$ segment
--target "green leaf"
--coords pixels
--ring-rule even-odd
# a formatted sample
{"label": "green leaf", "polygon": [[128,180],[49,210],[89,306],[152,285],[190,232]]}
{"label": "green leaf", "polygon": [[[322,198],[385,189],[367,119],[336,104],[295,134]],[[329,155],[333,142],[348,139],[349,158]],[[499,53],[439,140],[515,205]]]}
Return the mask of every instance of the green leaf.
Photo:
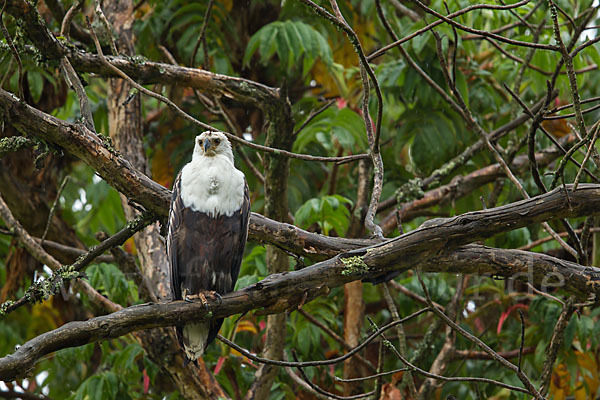
{"label": "green leaf", "polygon": [[455,84],[457,89],[460,93],[466,104],[468,108],[469,106],[469,92],[467,82],[465,77],[461,70],[458,67],[454,70],[456,71],[456,75],[455,76],[456,80]]}
{"label": "green leaf", "polygon": [[277,21],[273,23],[262,28],[257,34],[264,30],[264,32],[262,32],[262,36],[259,47],[260,59],[262,64],[267,64],[272,55],[276,53],[277,47],[276,49],[277,42],[275,40],[278,34],[278,28],[281,22]]}
{"label": "green leaf", "polygon": [[89,277],[90,283],[93,287],[103,292],[112,300],[122,305],[126,305],[129,293],[129,284],[124,274],[113,264],[100,263],[100,264],[90,266],[86,269],[86,273]]}
{"label": "green leaf", "polygon": [[273,55],[277,54],[281,66],[287,73],[300,72],[298,67],[302,59],[302,75],[307,74],[317,58],[321,59],[325,65],[332,66],[332,53],[328,42],[318,31],[301,21],[285,21],[275,21],[262,27],[249,40],[243,59],[243,64],[248,67],[251,57],[258,51],[260,55],[260,62],[264,65],[269,64]]}
{"label": "green leaf", "polygon": [[323,234],[328,235],[331,229],[335,229],[338,236],[343,236],[348,228],[350,217],[350,213],[344,204],[352,205],[352,201],[339,195],[333,195],[310,199],[305,202],[296,212],[295,217],[296,224],[306,229],[316,222],[322,230]]}
{"label": "green leaf", "polygon": [[40,99],[42,94],[44,84],[44,80],[41,74],[37,71],[29,71],[27,74],[27,78],[29,86],[30,91],[33,99],[33,101],[37,103]]}
{"label": "green leaf", "polygon": [[144,354],[143,348],[137,343],[131,343],[126,346],[125,349],[121,350],[117,357],[113,362],[113,365],[115,368],[123,373],[127,373],[127,371],[136,368],[134,365],[135,360],[140,356]]}

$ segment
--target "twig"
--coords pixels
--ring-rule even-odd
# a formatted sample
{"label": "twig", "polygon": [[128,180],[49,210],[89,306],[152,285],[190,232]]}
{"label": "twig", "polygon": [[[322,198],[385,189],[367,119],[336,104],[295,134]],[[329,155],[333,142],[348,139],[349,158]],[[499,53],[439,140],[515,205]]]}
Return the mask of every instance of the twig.
{"label": "twig", "polygon": [[[307,384],[317,392],[334,399],[339,400],[350,400],[363,398],[371,396],[376,392],[374,391],[370,392],[356,395],[348,396],[340,396],[333,393],[328,392],[313,383],[308,377],[302,368],[303,367],[296,367],[300,372],[302,377]],[[292,349],[292,355],[298,364],[298,360],[295,349]]]}
{"label": "twig", "polygon": [[79,102],[81,115],[85,126],[92,132],[96,133],[91,109],[87,95],[77,74],[66,56],[63,56],[60,62],[61,70],[68,85],[76,92]]}
{"label": "twig", "polygon": [[[343,346],[346,351],[351,351],[352,347],[341,337],[331,329],[313,316],[305,311],[305,310],[301,308],[296,311],[299,313],[305,318],[313,324],[318,327],[330,336],[330,337]],[[371,371],[375,371],[376,369],[371,362],[358,353],[353,356],[357,359]]]}
{"label": "twig", "polygon": [[457,324],[444,313],[435,307],[433,304],[427,288],[421,276],[420,269],[416,269],[417,276],[429,305],[432,311],[437,315],[448,325],[469,340],[477,345],[495,360],[505,367],[515,372],[527,389],[526,393],[532,394],[537,400],[545,400],[543,396],[536,390],[529,378],[512,363],[501,356],[480,339],[467,331]]}
{"label": "twig", "polygon": [[58,270],[61,266],[60,262],[59,262],[42,248],[40,244],[35,241],[14,217],[8,206],[0,194],[0,216],[4,221],[6,225],[16,236],[19,241],[32,256],[38,261],[54,270]]}
{"label": "twig", "polygon": [[[487,378],[469,377],[448,377],[431,373],[420,368],[411,363],[403,356],[398,351],[389,340],[385,339],[387,342],[388,346],[401,361],[410,369],[426,377],[440,380],[448,382],[479,382],[492,384],[515,391],[518,391],[524,393],[531,393],[525,389],[507,384]],[[383,332],[381,337],[383,338]]]}
{"label": "twig", "polygon": [[[144,213],[133,220],[124,228],[98,245],[91,248],[88,252],[80,256],[71,266],[63,266],[43,249],[39,244],[24,231],[17,234],[20,238],[24,235],[36,245],[25,245],[33,256],[37,258],[33,252],[39,253],[42,258],[39,261],[49,266],[55,272],[46,280],[53,286],[45,289],[48,292],[53,293],[66,281],[80,277],[79,271],[92,262],[95,258],[111,248],[122,244],[130,237],[137,232],[156,220],[156,217],[149,213]],[[9,313],[22,306],[28,303],[37,301],[48,294],[40,292],[40,289],[33,285],[25,295],[16,301],[12,302],[4,307],[4,313]],[[0,203],[0,215],[10,219],[11,215],[5,215],[7,208],[3,211],[5,204]],[[18,221],[14,220],[9,226],[13,227],[18,233]],[[46,258],[46,262],[41,260]]]}
{"label": "twig", "polygon": [[[535,135],[542,121],[543,114],[550,103],[552,98],[552,89],[551,84],[547,82],[548,87],[544,106],[534,116],[529,109],[519,97],[516,93],[511,90],[506,84],[503,84],[504,87],[524,110],[533,117],[532,124],[528,136],[528,156],[530,164],[530,170],[534,181],[542,193],[548,192],[540,176],[538,165],[535,156]],[[583,258],[583,254],[580,242],[569,222],[565,219],[561,219],[561,223],[563,224],[575,246],[576,254],[571,253],[572,248],[563,241],[559,241],[562,247],[566,249],[570,253],[579,260]],[[553,236],[560,238],[548,225],[543,227]]]}
{"label": "twig", "polygon": [[[462,114],[466,122],[482,139],[496,160],[504,170],[508,178],[516,187],[525,199],[530,199],[529,195],[522,185],[514,175],[505,161],[497,149],[491,143],[487,134],[473,116],[471,111],[467,106],[459,91],[455,90],[450,90],[462,110]],[[579,253],[559,237],[550,226],[547,222],[541,224],[549,234],[554,236],[564,249],[577,258]],[[451,88],[452,84],[448,75],[445,58],[442,52],[439,43],[439,36],[435,36],[438,44],[438,57],[448,84]],[[550,89],[547,98],[551,95]],[[419,4],[419,0],[414,0]]]}
{"label": "twig", "polygon": [[414,22],[420,21],[421,19],[420,15],[411,9],[405,6],[397,0],[390,0],[390,3],[395,7],[397,11],[404,15],[408,17]]}
{"label": "twig", "polygon": [[122,305],[117,304],[101,294],[95,289],[87,282],[83,280],[76,280],[73,284],[79,291],[87,294],[90,301],[98,306],[104,310],[111,313],[119,311],[123,309]]}
{"label": "twig", "polygon": [[296,136],[317,116],[321,113],[327,109],[333,104],[335,103],[336,99],[330,99],[323,105],[316,110],[311,110],[308,116],[303,122],[299,128],[294,131],[293,135]]}
{"label": "twig", "polygon": [[204,69],[208,69],[208,56],[206,42],[205,34],[214,1],[215,0],[209,0],[200,31],[199,36],[195,45],[193,51],[192,55],[190,59],[190,66],[194,67],[196,57],[199,47],[201,43],[203,44],[204,56]]}
{"label": "twig", "polygon": [[46,224],[45,229],[41,238],[41,246],[43,246],[47,234],[53,217],[56,211],[57,204],[64,189],[69,180],[69,175],[64,177],[64,178],[59,188],[55,199],[49,213]]}
{"label": "twig", "polygon": [[[384,367],[385,351],[384,343],[385,343],[382,339],[379,343],[378,356],[377,373],[381,373]],[[376,377],[373,399],[378,399],[381,397],[382,383],[382,376]]]}
{"label": "twig", "polygon": [[[0,307],[0,316],[3,316],[28,302],[34,302],[47,297],[57,292],[58,288],[62,286],[65,282],[79,278],[80,274],[71,267],[64,267],[52,256],[45,251],[29,234],[14,217],[0,194],[0,216],[16,235],[19,241],[36,260],[46,265],[53,270],[53,274],[45,280],[39,281],[32,284],[23,297],[15,302],[10,301],[2,304]],[[110,311],[118,311],[120,306],[116,305],[109,300],[102,301],[102,296],[92,287],[88,283],[84,283],[78,286],[93,299],[103,302],[103,307]]]}
{"label": "twig", "polygon": [[548,393],[554,363],[558,355],[558,350],[562,345],[564,338],[564,331],[568,324],[575,309],[573,305],[574,299],[570,297],[564,307],[555,326],[553,334],[549,344],[546,350],[546,358],[543,365],[540,379],[541,383],[540,390],[541,395],[544,396]]}
{"label": "twig", "polygon": [[[487,353],[482,351],[464,350],[456,350],[454,356],[454,360],[463,360],[468,359],[483,360],[487,360],[494,359]],[[514,358],[519,356],[520,348],[515,350],[505,351],[503,352],[498,350],[498,354],[507,359]],[[522,354],[526,355],[534,353],[537,348],[532,346],[530,347],[524,347]]]}
{"label": "twig", "polygon": [[565,302],[560,299],[546,292],[539,290],[533,286],[530,282],[526,282],[526,285],[535,293],[545,297],[553,301],[555,301],[562,305],[564,308]]}
{"label": "twig", "polygon": [[[316,13],[325,18],[344,30],[347,36],[359,58],[359,65],[363,91],[362,110],[362,114],[365,124],[370,151],[370,155],[374,168],[374,180],[370,203],[365,218],[365,226],[375,237],[382,238],[383,236],[381,227],[374,222],[374,219],[381,194],[383,183],[383,161],[380,153],[379,142],[381,127],[383,107],[383,99],[379,85],[376,76],[367,59],[362,48],[359,38],[346,21],[339,9],[336,0],[330,0],[335,16],[329,13],[328,11],[316,4],[311,0],[301,0],[306,4],[313,9]],[[369,77],[374,88],[378,102],[377,115],[374,130],[370,116],[369,109],[369,94],[370,92]]]}
{"label": "twig", "polygon": [[[512,9],[508,9],[509,13],[515,17],[516,19],[520,21],[522,25],[526,26],[530,31],[534,31],[534,27],[525,19],[523,18],[516,12]],[[499,1],[502,5],[506,5],[504,1],[503,0],[499,0]],[[533,41],[537,43],[537,38]]]}
{"label": "twig", "polygon": [[522,311],[520,309],[516,310],[518,311],[521,323],[521,337],[519,349],[518,364],[518,371],[521,372],[522,359],[524,342],[525,338],[525,324],[523,315]]}
{"label": "twig", "polygon": [[[570,118],[575,117],[575,113],[571,113],[569,114],[560,115],[554,116],[546,116],[545,115],[544,120],[553,120],[566,119]],[[582,114],[586,114],[595,111],[600,108],[600,104],[591,107],[584,110],[582,110]],[[550,111],[549,113],[558,112],[556,111]],[[584,104],[583,100],[581,104]],[[567,105],[571,107],[571,104]]]}
{"label": "twig", "polygon": [[[94,0],[95,6],[95,11],[100,20],[104,26],[109,42],[111,50],[114,56],[117,56],[118,54],[117,48],[114,41],[112,28],[105,15],[101,7],[99,0]],[[89,24],[90,33],[95,36],[95,34]],[[87,20],[87,15],[86,18]]]}
{"label": "twig", "polygon": [[[600,37],[595,37],[595,38],[588,40],[579,46],[569,53],[569,57],[573,58],[580,52],[586,48],[600,41]],[[555,4],[557,8],[559,7]]]}
{"label": "twig", "polygon": [[[413,33],[395,41],[370,54],[367,58],[369,62],[383,54],[393,47],[399,46],[417,36],[445,22],[439,19],[434,22],[418,30]],[[503,6],[483,4],[478,4],[466,7],[448,15],[447,18],[451,19],[477,9],[507,10],[508,9],[517,8],[528,3],[531,0],[523,0],[514,4]]]}
{"label": "twig", "polygon": [[[586,173],[589,176],[597,182],[600,180],[591,173],[588,169],[583,166],[576,160],[572,158],[571,153],[565,149],[557,139],[551,134],[540,124],[538,127],[550,141],[562,151],[565,156],[567,160],[565,161],[572,161],[578,168],[583,168]],[[525,113],[533,118],[534,117],[533,112],[516,94],[507,87],[505,87],[507,91],[511,94],[514,100],[524,109]],[[552,189],[555,184],[551,185]],[[553,111],[550,111],[551,114]]]}
{"label": "twig", "polygon": [[[427,304],[427,300],[423,297],[416,293],[408,289],[404,286],[397,282],[393,280],[387,282],[393,289],[397,290],[405,295],[410,298],[419,302],[423,304]],[[441,305],[436,302],[433,302],[434,305],[443,311],[446,309]]]}
{"label": "twig", "polygon": [[563,175],[564,168],[566,167],[567,163],[574,153],[581,147],[587,143],[588,138],[582,138],[575,144],[569,149],[553,173],[553,179],[550,186],[552,190],[555,188],[559,180]]}
{"label": "twig", "polygon": [[[431,365],[429,372],[438,375],[444,374],[447,370],[456,350],[456,334],[451,327],[446,325],[445,328],[445,339],[441,349]],[[446,313],[453,321],[457,321],[460,314],[459,309],[465,288],[469,277],[465,275],[457,279],[456,289],[446,309]],[[428,399],[432,397],[435,386],[435,381],[429,377],[422,384],[419,391],[419,399]],[[460,370],[460,365],[456,370]]]}
{"label": "twig", "polygon": [[[400,318],[397,308],[391,295],[389,289],[390,286],[389,283],[383,283],[382,288],[383,294],[387,304],[392,316],[393,320],[399,320]],[[406,342],[406,337],[405,332],[401,324],[396,327],[396,328],[400,350],[404,355],[408,353]],[[406,380],[408,383],[409,392],[412,398],[416,398],[417,393],[412,374],[408,371],[405,375],[406,375]],[[402,378],[404,379],[404,374]]]}
{"label": "twig", "polygon": [[[490,32],[498,34],[522,25],[521,21],[513,22],[492,30]],[[537,10],[545,1],[543,0],[538,0],[532,9],[530,10],[523,16],[523,20],[528,20]],[[470,35],[465,35],[460,38],[463,40],[474,40],[481,39],[481,36],[472,34]]]}
{"label": "twig", "polygon": [[17,63],[18,67],[19,74],[18,83],[18,88],[19,98],[24,102],[23,81],[24,77],[23,68],[22,62],[18,51],[15,46],[9,33],[3,21],[4,10],[5,10],[8,0],[4,0],[2,8],[0,12],[0,27],[7,43]]}
{"label": "twig", "polygon": [[[581,137],[584,137],[587,133],[581,109],[581,102],[577,84],[576,76],[574,72],[573,61],[564,43],[560,34],[560,29],[558,23],[557,8],[553,0],[548,0],[550,8],[550,13],[554,28],[554,34],[556,42],[558,45],[557,51],[561,53],[567,72],[571,89],[572,101],[578,128]],[[576,39],[574,38],[573,43]]]}
{"label": "twig", "polygon": [[[485,31],[474,29],[456,22],[450,18],[445,16],[426,6],[425,4],[418,0],[413,0],[417,4],[426,12],[461,30],[468,32],[477,34],[481,36],[486,37],[510,44],[517,46],[549,50],[556,50],[559,48],[553,45],[525,42],[508,38],[492,33]],[[513,4],[511,8],[515,8],[515,4]]]}
{"label": "twig", "polygon": [[[141,92],[164,103],[185,119],[202,128],[212,131],[218,131],[215,128],[196,119],[184,111],[168,98],[147,89],[137,83],[121,70],[110,63],[103,54],[97,37],[88,19],[86,19],[91,33],[95,43],[98,54],[103,64],[117,75],[124,79]],[[222,131],[227,137],[233,141],[254,149],[287,157],[310,161],[333,162],[346,162],[370,158],[369,154],[361,154],[339,157],[321,157],[294,153],[281,149],[272,148],[247,141],[228,132]]]}
{"label": "twig", "polygon": [[[456,28],[453,25],[452,28],[454,38],[454,42],[452,54],[452,81],[454,88],[456,84],[456,60],[457,54],[458,40],[458,36]],[[444,0],[444,5],[448,14],[450,14],[450,11],[448,6],[447,1]],[[514,11],[510,10],[511,13],[514,13]]]}
{"label": "twig", "polygon": [[77,12],[80,10],[85,0],[78,0],[74,2],[66,13],[61,24],[60,36],[61,34],[66,40],[70,40],[70,28],[72,20]]}
{"label": "twig", "polygon": [[[303,379],[294,372],[291,367],[283,367],[293,381],[297,384],[304,390],[316,397],[320,399],[326,400],[330,400],[331,398],[330,396],[324,395],[317,391]],[[283,359],[287,361],[287,357],[285,353]]]}
{"label": "twig", "polygon": [[377,374],[363,377],[353,378],[346,379],[337,377],[338,376],[332,376],[335,381],[347,383],[352,382],[357,382],[374,379],[389,375],[392,375],[396,373],[401,372],[410,371],[410,368],[404,367],[405,368],[401,368],[389,371],[378,373]]}
{"label": "twig", "polygon": [[581,242],[582,250],[585,258],[581,261],[583,265],[589,265],[589,261],[588,257],[589,251],[589,247],[591,232],[596,228],[591,228],[594,224],[595,218],[593,217],[587,217],[581,230]]}
{"label": "twig", "polygon": [[360,344],[344,355],[339,357],[327,360],[296,362],[284,361],[268,359],[257,356],[251,353],[247,350],[232,342],[220,335],[216,337],[227,345],[238,351],[244,356],[253,361],[265,364],[269,364],[278,366],[301,367],[306,367],[327,365],[331,365],[339,363],[351,357],[356,353],[360,351],[376,338],[382,333],[398,324],[404,323],[430,310],[429,308],[423,308],[400,320],[390,322],[370,335]]}
{"label": "twig", "polygon": [[[553,114],[569,108],[573,107],[573,103],[569,103],[564,105],[553,108],[547,112],[549,113],[547,114]],[[598,97],[592,97],[587,99],[581,100],[581,104],[586,104],[591,102],[600,101],[600,96],[596,96]],[[574,114],[571,114],[570,117],[574,117]],[[552,117],[547,117],[545,118],[549,119]]]}
{"label": "twig", "polygon": [[591,140],[588,148],[584,158],[582,162],[582,168],[579,169],[573,184],[572,191],[576,190],[582,175],[583,168],[589,159],[591,155],[595,145],[595,143],[598,137],[598,133],[600,129],[600,123],[597,123],[593,130],[593,136]]}

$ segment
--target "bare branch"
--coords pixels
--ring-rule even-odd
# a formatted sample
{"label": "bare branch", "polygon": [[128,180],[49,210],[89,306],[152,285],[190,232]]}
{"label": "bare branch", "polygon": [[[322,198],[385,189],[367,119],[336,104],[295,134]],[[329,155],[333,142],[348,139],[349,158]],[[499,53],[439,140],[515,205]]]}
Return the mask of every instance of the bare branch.
{"label": "bare branch", "polygon": [[23,67],[22,62],[20,56],[4,23],[3,17],[5,9],[7,5],[8,0],[4,0],[2,8],[0,11],[0,27],[4,37],[10,49],[13,56],[17,63],[19,74],[18,83],[18,87],[19,95],[20,99],[24,100],[23,83],[24,76],[23,71]]}
{"label": "bare branch", "polygon": [[550,386],[550,381],[554,363],[558,355],[558,351],[562,345],[564,338],[564,332],[575,310],[573,298],[569,298],[562,311],[555,326],[552,337],[546,351],[546,358],[544,362],[540,379],[541,383],[540,392],[543,396],[547,394]]}
{"label": "bare branch", "polygon": [[61,28],[60,32],[61,36],[65,37],[66,40],[69,40],[70,36],[70,29],[72,20],[75,15],[81,8],[83,4],[84,0],[76,0],[69,9],[64,16],[61,24]]}
{"label": "bare branch", "polygon": [[[62,266],[59,262],[52,258],[56,263],[49,259],[50,263],[39,260],[57,272],[47,280],[56,284],[51,291],[55,291],[68,279],[61,276],[66,272],[72,280],[80,275],[75,273],[80,271],[104,252],[116,246],[121,245],[131,236],[151,223],[155,221],[155,217],[147,213],[141,215],[130,223],[124,228],[98,245],[92,248],[87,253],[81,254],[71,266]],[[2,306],[2,313],[8,313],[30,302],[35,302],[49,294],[28,290],[26,294],[18,300]],[[33,247],[27,247],[30,252],[34,257],[41,249],[40,258],[52,257],[41,247],[44,243],[43,239],[38,243],[23,230],[19,237],[36,244],[39,248]],[[5,216],[2,213],[5,205],[0,196],[0,215]],[[86,290],[90,288],[88,284],[84,282],[80,286]],[[15,227],[14,223],[18,224],[18,221],[12,221],[10,227]],[[89,295],[93,299],[98,297],[95,294]],[[114,308],[107,307],[113,312]],[[5,215],[10,219],[11,215]],[[18,232],[19,228],[13,228]]]}
{"label": "bare branch", "polygon": [[[445,22],[444,20],[439,19],[432,23],[399,40],[395,40],[395,41],[374,52],[367,57],[369,62],[385,53],[387,50],[400,45],[417,36]],[[531,0],[523,0],[514,4],[503,6],[483,4],[478,4],[470,6],[450,14],[445,18],[451,19],[477,9],[498,9],[503,10],[520,7],[528,3]],[[478,32],[477,36],[481,36]],[[493,35],[496,33],[490,33]]]}
{"label": "bare branch", "polygon": [[418,0],[414,0],[424,11],[428,13],[461,30],[479,35],[517,46],[549,50],[558,50],[557,46],[522,41],[511,39],[486,31],[474,29],[456,22],[428,7],[425,4]]}
{"label": "bare branch", "polygon": [[198,39],[194,47],[190,61],[190,66],[194,67],[196,56],[201,43],[203,44],[204,54],[204,68],[208,68],[208,60],[209,56],[207,52],[206,39],[205,35],[214,1],[215,0],[209,0],[203,20]]}
{"label": "bare branch", "polygon": [[490,355],[493,359],[497,361],[503,366],[515,372],[527,389],[527,393],[532,394],[537,400],[545,400],[543,396],[537,391],[527,376],[515,365],[501,356],[481,340],[467,331],[457,324],[443,312],[433,306],[428,290],[422,279],[419,269],[415,270],[431,309],[432,306],[432,311],[442,319],[446,324],[472,342],[476,344],[484,351]]}

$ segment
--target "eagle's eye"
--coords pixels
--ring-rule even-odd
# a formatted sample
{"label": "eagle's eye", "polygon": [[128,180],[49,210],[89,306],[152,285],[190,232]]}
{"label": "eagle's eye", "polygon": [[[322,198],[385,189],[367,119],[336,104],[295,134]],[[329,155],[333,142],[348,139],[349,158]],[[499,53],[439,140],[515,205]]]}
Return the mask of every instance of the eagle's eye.
{"label": "eagle's eye", "polygon": [[214,141],[215,145],[219,145],[220,143],[220,139],[215,139]]}

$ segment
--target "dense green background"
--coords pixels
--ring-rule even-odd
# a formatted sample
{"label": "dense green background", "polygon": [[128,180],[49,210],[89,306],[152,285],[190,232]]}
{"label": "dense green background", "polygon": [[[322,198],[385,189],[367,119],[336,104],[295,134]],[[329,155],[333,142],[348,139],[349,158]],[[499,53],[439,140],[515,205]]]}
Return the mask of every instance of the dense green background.
{"label": "dense green background", "polygon": [[[249,2],[215,1],[206,33],[208,64],[201,47],[193,64],[220,74],[244,77],[274,87],[285,87],[289,94],[296,128],[328,98],[336,102],[309,123],[297,136],[292,150],[313,155],[336,156],[365,152],[368,148],[360,106],[362,95],[357,57],[346,36],[298,1],[257,1]],[[382,200],[394,196],[396,190],[411,179],[426,176],[478,139],[462,120],[404,60],[395,48],[372,62],[384,97],[381,148],[386,172]],[[38,388],[54,399],[69,398],[80,399],[179,398],[177,393],[165,393],[155,381],[157,366],[147,358],[142,347],[127,337],[60,351],[37,363],[35,373],[49,372]],[[460,323],[498,351],[518,349],[521,327],[514,304],[522,304],[526,320],[525,346],[536,350],[524,358],[523,369],[534,381],[539,377],[547,344],[561,309],[559,304],[545,297],[506,292],[504,281],[473,277],[468,283]],[[528,105],[545,95],[547,75],[527,68],[519,78],[520,65],[504,56],[486,40],[464,40],[465,32],[459,32],[455,70],[457,87],[483,128],[490,132],[521,114],[521,110],[502,87],[503,82],[517,90]],[[335,166],[292,159],[288,191],[289,206],[297,226],[330,235],[345,236],[356,199],[357,162]],[[117,191],[95,176],[93,169],[67,156],[53,172],[59,182],[67,175],[71,178],[59,200],[59,215],[88,246],[96,243],[95,232],[114,233],[126,224]],[[136,9],[136,53],[153,61],[167,62],[158,45],[165,46],[180,64],[189,66],[206,10],[206,2],[146,0]],[[196,128],[176,117],[154,99],[143,98],[146,149],[154,179],[169,187],[175,174],[190,159]],[[573,394],[595,393],[599,385],[597,360],[600,326],[597,308],[572,317],[557,363],[567,372],[553,376],[553,382],[563,379],[571,389],[564,392],[552,388],[555,400]],[[85,298],[54,299],[13,312],[0,323],[0,355],[11,353],[16,345],[76,317],[88,317],[97,311]],[[3,18],[21,53],[26,74],[26,92],[31,105],[42,100],[50,85],[60,92],[63,82],[55,67],[39,59],[13,17]],[[323,359],[344,353],[339,344],[296,312],[289,314],[286,344],[304,360]],[[243,395],[253,380],[256,366],[217,341],[209,347],[205,360],[212,371],[219,362],[218,381],[231,396]],[[376,17],[375,1],[340,1],[341,9],[368,54],[391,41]],[[113,264],[99,263],[86,268],[91,285],[122,306],[141,303],[135,283]],[[234,317],[227,319],[220,333],[252,351],[261,351],[265,317],[249,314],[236,326]],[[447,90],[430,31],[407,42],[404,47],[433,80]],[[219,129],[230,130],[223,120],[202,105],[190,89],[156,85],[147,87],[164,93],[195,117]],[[338,333],[342,331],[344,289],[338,288],[302,308]],[[488,377],[519,386],[518,377],[491,361],[469,360],[452,362],[447,375]],[[106,78],[83,73],[98,132],[108,132]],[[264,246],[248,243],[237,288],[253,283],[267,276]],[[489,183],[467,196],[428,210],[427,215],[454,215],[482,208],[480,195],[488,199],[495,185]],[[463,24],[488,31],[518,21],[510,11],[473,11],[456,19]],[[258,110],[227,102],[238,125],[259,143],[264,142],[264,119]],[[486,245],[515,249],[546,235],[537,225],[489,239]],[[433,273],[426,278],[434,301],[446,305],[456,289],[457,276]],[[435,20],[430,15],[416,22],[400,14],[386,1],[384,12],[400,38]],[[367,313],[380,325],[391,319],[378,286],[364,285]],[[0,55],[1,87],[18,94],[18,70],[3,40]],[[236,166],[245,172],[252,195],[252,211],[263,212],[264,196],[261,184],[236,151]],[[341,376],[342,365],[305,371],[315,382],[331,391],[341,390],[330,374]],[[74,92],[70,90],[52,114],[71,123],[79,119],[79,105]],[[272,390],[272,399],[293,398],[303,393],[282,370]],[[582,99],[598,96],[599,73],[597,68],[577,76]],[[414,352],[433,318],[427,315],[407,325],[409,351]],[[462,400],[477,398],[474,385],[448,382],[437,394],[439,399],[451,394]],[[14,251],[12,237],[0,233],[0,285],[10,277],[4,263]],[[538,49],[530,63],[552,73],[560,58],[560,54]],[[600,62],[599,45],[590,46],[574,59],[575,70]],[[465,174],[495,162],[485,150],[468,161],[455,175]],[[524,399],[529,397],[487,385],[479,385],[483,398]],[[556,3],[575,19],[592,6],[592,1],[563,1]],[[572,102],[566,74],[557,78],[558,105]],[[442,36],[445,55],[452,55],[453,30],[444,23],[435,29]],[[499,206],[520,199],[519,193],[507,181],[496,202]],[[532,41],[532,31],[522,24],[502,34],[515,40]],[[395,297],[401,316],[415,311],[422,306],[400,294]],[[21,297],[34,276],[29,270],[4,300]],[[545,1],[527,20],[535,27],[543,18],[550,25],[548,5]],[[505,148],[528,133],[528,123],[499,141]],[[395,279],[416,293],[423,293],[416,279],[410,272]],[[419,365],[427,370],[443,342],[442,334]],[[528,172],[520,177],[530,195],[539,193]],[[525,60],[531,50],[501,44],[509,52]],[[564,256],[554,241],[533,249]],[[567,43],[573,30],[561,13],[561,34]],[[549,25],[541,33],[539,43],[555,43]],[[404,222],[404,231],[410,231],[426,220],[427,216]],[[388,353],[385,370],[400,368],[401,362]],[[61,25],[40,7],[51,29],[58,32]],[[447,5],[452,12],[472,2],[451,0]],[[522,17],[538,3],[532,2],[513,11]],[[457,349],[473,349],[473,344],[458,336]],[[565,171],[565,180],[571,183],[577,171],[571,164]],[[262,170],[257,153],[245,148],[245,153]],[[598,120],[599,112],[585,114],[588,127]],[[551,133],[560,136],[565,124],[547,126]],[[432,0],[429,6],[445,14],[443,2]],[[550,145],[549,140],[538,134],[538,150]],[[376,115],[377,100],[371,95],[371,116]],[[93,15],[93,5],[87,1],[83,13]],[[50,158],[41,142],[36,152]],[[81,13],[74,20],[85,27]],[[364,336],[370,332],[369,324],[364,324]],[[549,187],[551,176],[542,177]],[[124,247],[135,253],[131,242]],[[375,357],[376,346],[367,353]],[[583,221],[573,221],[580,228]]]}

